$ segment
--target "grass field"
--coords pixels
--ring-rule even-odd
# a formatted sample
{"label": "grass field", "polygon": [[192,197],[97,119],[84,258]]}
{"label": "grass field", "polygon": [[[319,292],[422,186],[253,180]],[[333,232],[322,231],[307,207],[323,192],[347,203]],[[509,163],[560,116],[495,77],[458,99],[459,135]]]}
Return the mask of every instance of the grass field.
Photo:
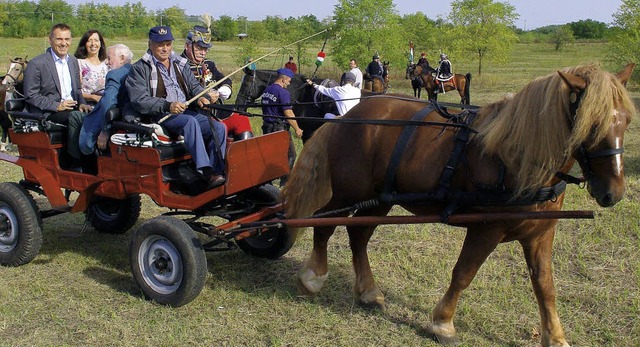
{"label": "grass field", "polygon": [[[82,214],[64,214],[45,220],[43,248],[32,263],[16,268],[0,267],[0,346],[151,346],[197,345],[208,346],[437,346],[425,334],[431,311],[446,289],[464,236],[464,230],[440,225],[400,226],[381,226],[370,243],[370,259],[377,282],[387,297],[387,312],[368,311],[356,305],[351,294],[352,273],[350,252],[345,232],[337,232],[329,243],[330,276],[319,296],[308,301],[297,297],[293,278],[311,248],[311,232],[306,232],[287,255],[276,261],[254,259],[239,251],[207,254],[209,273],[204,291],[190,304],[177,309],[163,307],[144,300],[131,275],[127,258],[130,232],[121,236],[105,235],[92,231],[78,237],[68,236],[81,230],[84,219]],[[640,340],[640,144],[639,123],[635,118],[626,135],[624,159],[627,178],[627,196],[611,210],[599,208],[586,191],[573,186],[568,189],[565,209],[597,210],[597,216],[593,221],[564,220],[559,223],[553,258],[558,310],[569,341],[573,346],[640,346]],[[539,315],[521,250],[516,243],[501,244],[483,266],[471,286],[463,294],[455,320],[463,346],[539,346]],[[577,44],[557,53],[551,45],[518,45],[507,64],[484,64],[483,76],[475,76],[476,64],[452,60],[455,72],[474,72],[471,91],[472,103],[481,105],[496,100],[507,92],[515,92],[535,77],[551,73],[560,68],[604,59],[605,46],[601,44]],[[5,70],[9,57],[28,55],[32,58],[46,47],[46,40],[0,40],[0,70]],[[235,49],[231,44],[216,44],[212,55],[224,73],[236,70]],[[391,92],[411,93],[409,81],[404,79],[404,67],[392,67]],[[18,181],[22,176],[16,166],[1,162],[0,167],[2,181]],[[141,221],[151,218],[166,210],[145,199]],[[125,42],[134,49],[136,58],[141,56],[145,42]],[[336,75],[341,69],[328,63],[318,72],[333,71]],[[447,93],[441,100],[459,101],[453,93]],[[273,62],[264,62],[258,68],[273,68]],[[258,121],[254,119],[254,130],[259,132]]]}

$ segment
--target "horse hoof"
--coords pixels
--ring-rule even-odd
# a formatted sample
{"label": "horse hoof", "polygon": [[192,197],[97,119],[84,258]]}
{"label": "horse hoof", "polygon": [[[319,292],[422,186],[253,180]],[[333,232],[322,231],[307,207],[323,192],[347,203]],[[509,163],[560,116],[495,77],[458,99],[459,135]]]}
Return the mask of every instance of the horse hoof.
{"label": "horse hoof", "polygon": [[379,289],[375,288],[376,289],[365,292],[361,296],[360,294],[359,303],[361,307],[372,310],[377,310],[386,311],[386,307],[384,295],[382,293]]}
{"label": "horse hoof", "polygon": [[299,274],[297,281],[298,295],[301,297],[311,297],[316,295],[320,290],[328,277],[328,273],[322,276],[318,276],[310,269],[302,270]]}
{"label": "horse hoof", "polygon": [[443,345],[450,346],[456,346],[460,344],[460,341],[457,335],[449,336],[444,335],[440,334],[434,334],[433,336],[435,341]]}

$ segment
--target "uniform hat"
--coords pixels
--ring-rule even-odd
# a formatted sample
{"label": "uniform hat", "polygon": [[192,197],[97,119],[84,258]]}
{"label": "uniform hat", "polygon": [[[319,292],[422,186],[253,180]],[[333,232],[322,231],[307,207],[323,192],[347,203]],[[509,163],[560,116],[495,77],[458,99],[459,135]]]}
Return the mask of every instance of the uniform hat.
{"label": "uniform hat", "polygon": [[379,57],[376,53],[375,56],[374,54],[372,59],[379,59]]}
{"label": "uniform hat", "polygon": [[294,77],[294,75],[293,71],[287,68],[281,68],[277,70],[277,74],[280,75],[284,75],[289,77],[292,78]]}
{"label": "uniform hat", "polygon": [[421,56],[426,56],[426,54],[427,53],[423,52],[422,51]]}
{"label": "uniform hat", "polygon": [[210,32],[208,28],[203,26],[195,26],[189,30],[187,37],[187,41],[193,44],[197,44],[201,47],[205,48],[209,48],[212,46],[211,41],[211,37]]}
{"label": "uniform hat", "polygon": [[355,83],[356,79],[356,75],[351,72],[346,72],[344,75],[343,79],[342,79],[344,83],[349,82]]}
{"label": "uniform hat", "polygon": [[149,40],[156,42],[171,41],[175,40],[174,39],[169,26],[157,26],[152,28],[151,28],[149,32]]}

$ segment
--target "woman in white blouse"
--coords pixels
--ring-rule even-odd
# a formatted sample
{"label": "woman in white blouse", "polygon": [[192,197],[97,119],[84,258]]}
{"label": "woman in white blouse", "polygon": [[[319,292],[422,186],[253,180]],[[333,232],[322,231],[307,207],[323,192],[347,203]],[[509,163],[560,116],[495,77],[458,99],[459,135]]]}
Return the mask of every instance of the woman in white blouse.
{"label": "woman in white blouse", "polygon": [[108,71],[108,67],[106,63],[106,49],[103,36],[96,30],[89,30],[82,36],[78,47],[74,55],[78,60],[80,74],[81,79],[83,96],[89,104],[96,104],[100,99],[104,91],[105,83],[105,78]]}

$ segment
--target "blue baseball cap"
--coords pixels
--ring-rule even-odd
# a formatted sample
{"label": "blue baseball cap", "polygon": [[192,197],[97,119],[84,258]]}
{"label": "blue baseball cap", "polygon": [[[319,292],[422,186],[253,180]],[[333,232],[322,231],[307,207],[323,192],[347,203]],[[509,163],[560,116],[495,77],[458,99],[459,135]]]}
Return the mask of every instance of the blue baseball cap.
{"label": "blue baseball cap", "polygon": [[283,75],[288,76],[288,77],[293,78],[295,74],[294,75],[293,71],[287,68],[281,68],[277,70],[277,74],[279,75]]}
{"label": "blue baseball cap", "polygon": [[152,28],[151,28],[149,32],[149,40],[156,42],[171,41],[175,40],[174,39],[169,26],[157,26]]}

